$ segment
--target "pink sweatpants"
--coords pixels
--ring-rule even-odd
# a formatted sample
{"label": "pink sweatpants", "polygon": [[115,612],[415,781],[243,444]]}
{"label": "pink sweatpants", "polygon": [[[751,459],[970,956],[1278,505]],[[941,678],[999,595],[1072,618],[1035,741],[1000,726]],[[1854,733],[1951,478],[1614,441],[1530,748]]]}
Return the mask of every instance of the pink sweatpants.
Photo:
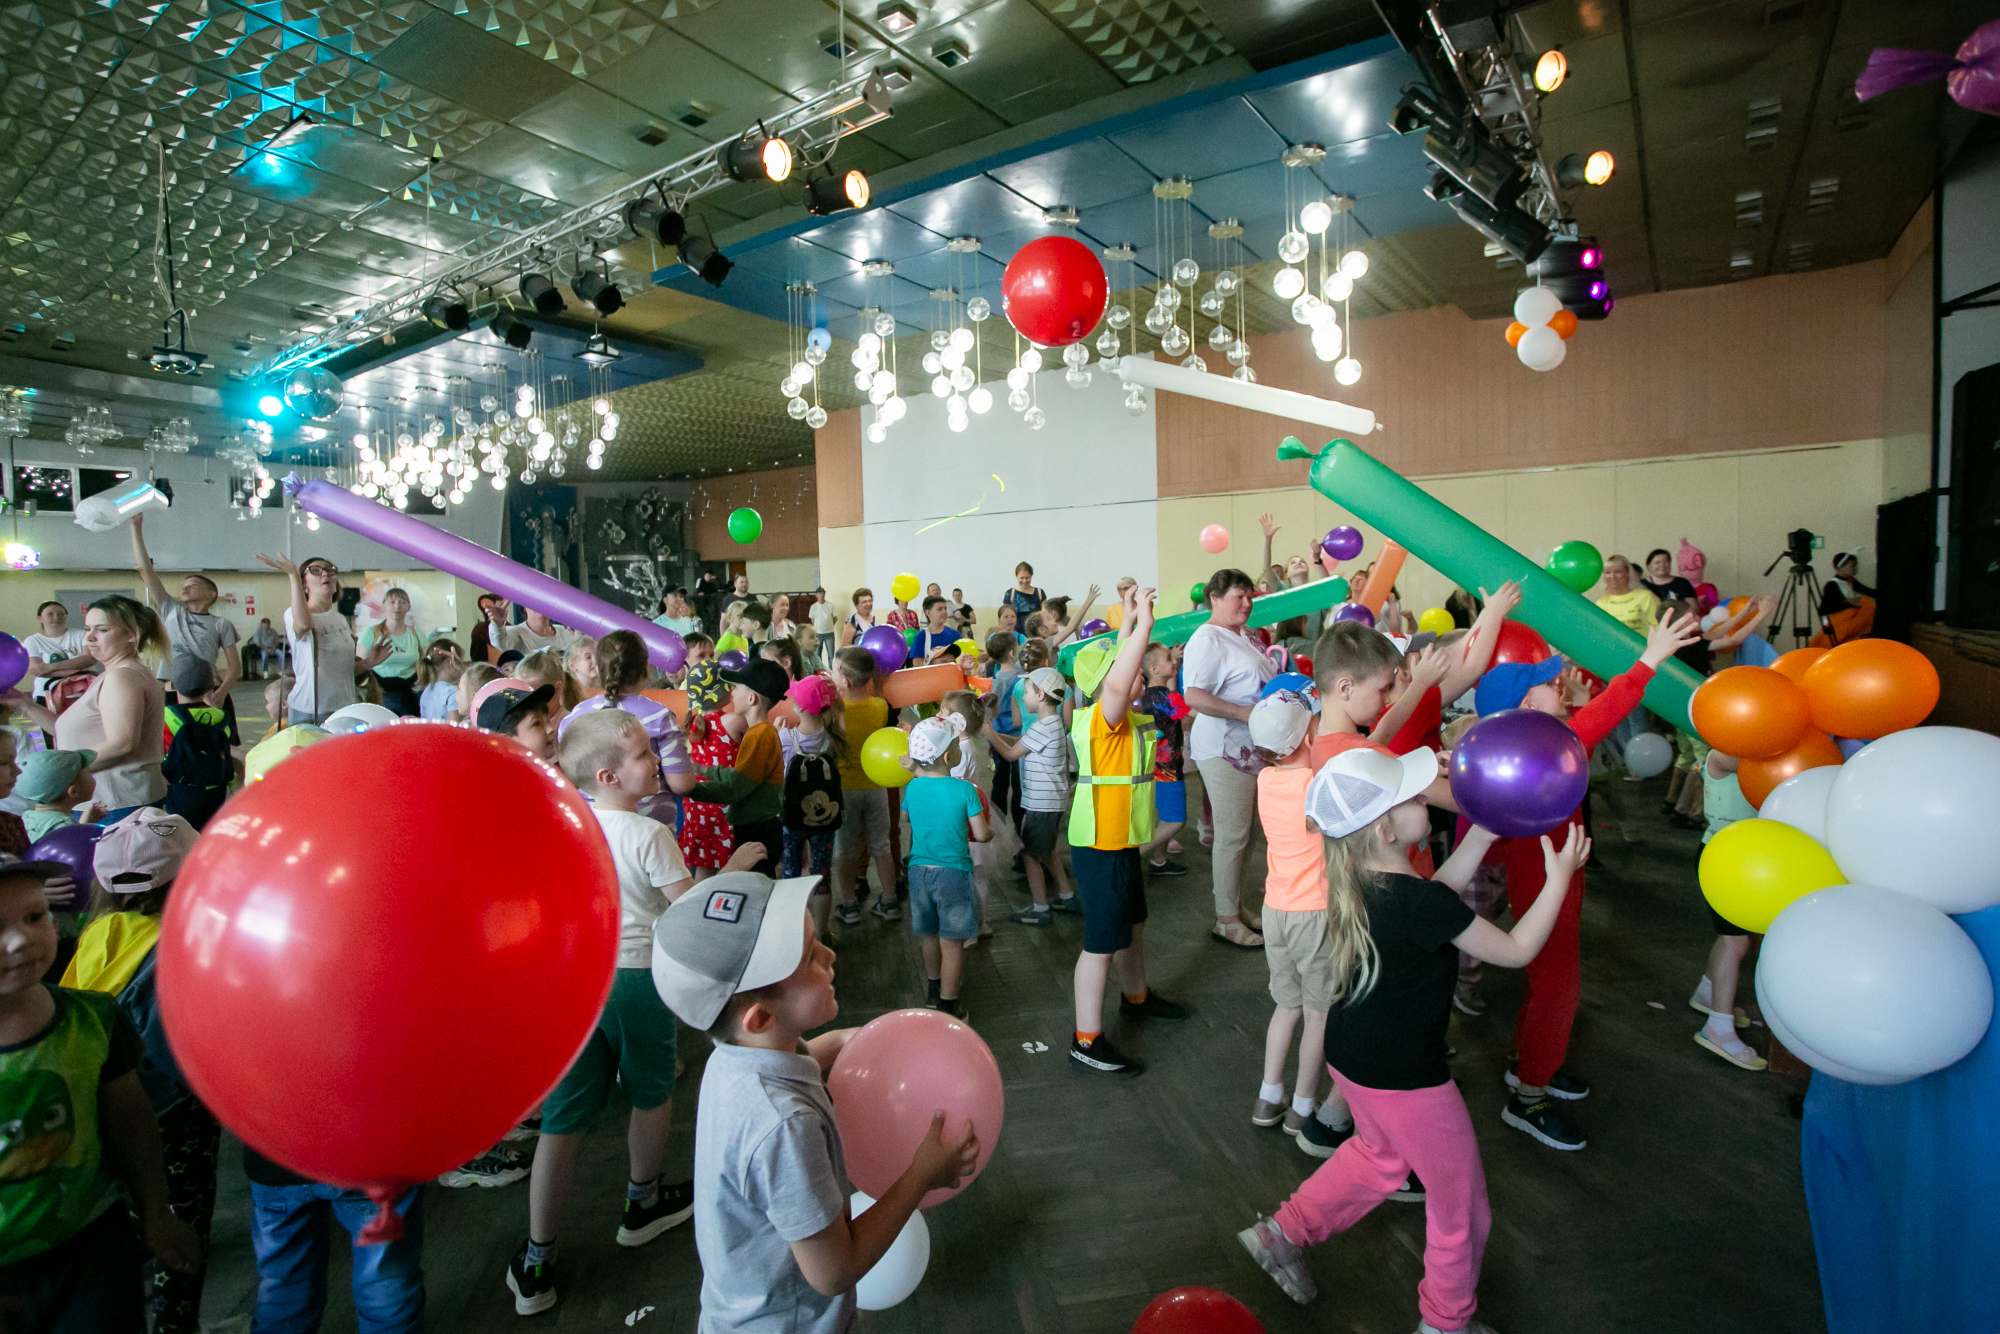
{"label": "pink sweatpants", "polygon": [[1427,1240],[1418,1298],[1421,1317],[1437,1330],[1461,1331],[1476,1311],[1476,1288],[1491,1220],[1482,1167],[1469,1115],[1455,1082],[1418,1090],[1379,1090],[1356,1085],[1328,1067],[1352,1111],[1357,1130],[1277,1211],[1275,1218],[1288,1238],[1301,1245],[1315,1244],[1355,1224],[1416,1171],[1426,1191]]}

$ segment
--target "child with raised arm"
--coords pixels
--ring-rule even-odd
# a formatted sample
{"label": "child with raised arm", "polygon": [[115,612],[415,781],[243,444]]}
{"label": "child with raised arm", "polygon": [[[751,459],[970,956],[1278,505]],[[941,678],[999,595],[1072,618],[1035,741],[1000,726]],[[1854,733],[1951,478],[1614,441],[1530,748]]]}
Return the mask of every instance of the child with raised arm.
{"label": "child with raised arm", "polygon": [[960,757],[965,721],[960,714],[944,712],[916,723],[910,734],[904,764],[915,776],[903,791],[903,807],[912,831],[910,866],[910,918],[912,935],[918,939],[925,967],[929,1006],[963,1020],[966,1016],[959,997],[965,943],[979,937],[979,906],[974,888],[970,844],[992,838],[982,797],[976,786],[952,775]]}
{"label": "child with raised arm", "polygon": [[1332,1076],[1353,1111],[1356,1132],[1275,1213],[1237,1234],[1242,1245],[1296,1302],[1307,1304],[1317,1295],[1301,1249],[1349,1228],[1419,1173],[1427,1188],[1424,1276],[1418,1286],[1419,1334],[1492,1334],[1472,1318],[1490,1214],[1477,1142],[1466,1105],[1447,1068],[1446,1034],[1460,948],[1499,966],[1518,967],[1532,960],[1548,939],[1571,876],[1588,854],[1588,839],[1572,826],[1560,851],[1539,840],[1552,889],[1507,932],[1476,916],[1453,892],[1453,882],[1469,874],[1492,841],[1489,832],[1471,829],[1434,879],[1409,875],[1408,847],[1430,835],[1424,791],[1438,776],[1437,755],[1425,749],[1399,758],[1362,746],[1337,755],[1314,776],[1307,793],[1307,815],[1323,836],[1335,1001],[1327,1019],[1326,1050]]}
{"label": "child with raised arm", "polygon": [[697,1114],[694,1185],[696,1244],[703,1270],[699,1334],[783,1329],[808,1334],[841,1334],[855,1323],[854,1285],[885,1255],[928,1190],[952,1187],[973,1169],[979,1146],[972,1128],[947,1142],[940,1111],[904,1174],[859,1218],[849,1217],[851,1188],[825,1077],[853,1029],[829,1031],[806,1043],[802,1035],[837,1018],[832,950],[817,939],[807,910],[812,878],[773,881],[751,872],[715,876],[668,908],[655,927],[652,972],[661,996],[679,1019],[713,1039]]}

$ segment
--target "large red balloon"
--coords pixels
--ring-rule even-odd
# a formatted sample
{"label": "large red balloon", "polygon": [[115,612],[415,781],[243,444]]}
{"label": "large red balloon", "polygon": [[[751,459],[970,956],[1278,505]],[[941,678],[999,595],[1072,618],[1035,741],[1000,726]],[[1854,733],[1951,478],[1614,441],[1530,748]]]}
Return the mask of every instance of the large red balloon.
{"label": "large red balloon", "polygon": [[392,1201],[405,1189],[485,1152],[550,1090],[591,1034],[609,991],[616,962],[620,917],[615,868],[597,820],[561,774],[508,739],[459,727],[415,723],[336,738],[301,752],[231,799],[209,823],[177,879],[160,936],[158,974],[163,1017],[186,1080],[219,1119],[258,1152],[311,1179],[366,1191],[385,1206],[372,1236],[394,1235]]}
{"label": "large red balloon", "polygon": [[1242,1303],[1222,1292],[1204,1287],[1189,1286],[1169,1290],[1147,1306],[1133,1326],[1132,1334],[1264,1334],[1264,1327]]}
{"label": "large red balloon", "polygon": [[1046,236],[1022,245],[1007,265],[1002,278],[1003,308],[1013,326],[1025,337],[1042,347],[1058,347],[1078,342],[1094,329],[1103,315],[1108,301],[1108,282],[1100,259],[1085,245],[1068,236]]}
{"label": "large red balloon", "polygon": [[1501,623],[1497,644],[1492,661],[1494,665],[1505,663],[1540,663],[1555,655],[1546,640],[1537,632],[1524,624],[1508,619]]}

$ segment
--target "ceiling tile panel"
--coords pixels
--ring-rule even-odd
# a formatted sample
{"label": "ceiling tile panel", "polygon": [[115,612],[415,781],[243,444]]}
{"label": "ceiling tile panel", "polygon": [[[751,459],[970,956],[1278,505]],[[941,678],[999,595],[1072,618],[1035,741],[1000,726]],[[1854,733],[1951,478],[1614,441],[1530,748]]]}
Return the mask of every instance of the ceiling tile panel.
{"label": "ceiling tile panel", "polygon": [[1091,139],[992,170],[989,174],[1031,202],[1044,208],[1063,205],[1084,209],[1149,192],[1158,177],[1105,140]]}

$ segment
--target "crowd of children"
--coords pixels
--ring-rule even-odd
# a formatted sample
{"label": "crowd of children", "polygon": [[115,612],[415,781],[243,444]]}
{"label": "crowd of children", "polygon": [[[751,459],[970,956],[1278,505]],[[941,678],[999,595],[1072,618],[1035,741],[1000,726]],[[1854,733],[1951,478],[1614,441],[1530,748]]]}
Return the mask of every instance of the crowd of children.
{"label": "crowd of children", "polygon": [[[691,1218],[704,1269],[702,1329],[846,1329],[856,1280],[882,1256],[925,1191],[961,1180],[979,1147],[933,1127],[900,1180],[856,1218],[824,1079],[848,1031],[803,1038],[836,1018],[829,934],[909,918],[931,1008],[963,1021],[966,951],[991,934],[998,873],[1018,866],[1028,902],[1000,915],[1030,929],[1078,918],[1069,1063],[1091,1075],[1141,1072],[1106,1032],[1107,986],[1116,975],[1121,1023],[1182,1021],[1189,1009],[1154,990],[1146,969],[1147,880],[1186,876],[1177,839],[1190,817],[1181,646],[1153,642],[1154,591],[1120,581],[1117,628],[1055,665],[1096,602],[1046,597],[1025,564],[982,643],[959,590],[899,601],[884,622],[907,633],[913,665],[959,662],[968,688],[896,708],[875,655],[852,641],[875,624],[866,588],[843,626],[816,600],[807,621],[745,596],[723,607],[711,641],[677,593],[664,604],[690,650],[683,671],[660,680],[636,633],[581,637],[541,618],[487,628],[493,663],[446,640],[395,645],[409,711],[505,736],[561,770],[591,804],[616,866],[621,919],[617,972],[596,1030],[529,1123],[442,1182],[499,1186],[528,1177],[527,1228],[503,1278],[522,1316],[558,1303],[558,1237],[583,1135],[620,1087],[630,1108],[621,1246],[642,1246]],[[1425,1201],[1428,1233],[1418,1300],[1424,1334],[1469,1330],[1490,1217],[1471,1115],[1445,1061],[1450,1011],[1479,1014],[1478,964],[1528,970],[1502,1121],[1559,1150],[1585,1146],[1563,1108],[1592,1090],[1565,1062],[1578,999],[1578,922],[1590,845],[1581,813],[1540,839],[1501,839],[1457,819],[1440,766],[1455,712],[1533,708],[1566,720],[1588,750],[1629,732],[1647,681],[1667,656],[1741,645],[1762,615],[1703,631],[1692,614],[1651,615],[1626,570],[1612,599],[1646,635],[1638,661],[1591,696],[1561,661],[1493,664],[1502,622],[1521,600],[1510,583],[1468,605],[1469,623],[1441,637],[1391,635],[1347,621],[1275,637],[1283,671],[1257,670],[1231,766],[1250,776],[1265,853],[1261,918],[1242,906],[1230,943],[1262,945],[1272,1005],[1250,1122],[1282,1129],[1322,1166],[1240,1242],[1295,1301],[1315,1296],[1302,1250],[1348,1228],[1384,1198]],[[24,1138],[0,1143],[0,1183],[23,1152],[51,1179],[26,1191],[0,1184],[0,1296],[35,1329],[130,1329],[144,1299],[155,1330],[195,1330],[221,1128],[179,1078],[153,991],[152,954],[174,875],[232,778],[210,671],[190,657],[175,663],[164,806],[125,814],[98,840],[88,913],[53,913],[68,868],[20,859],[31,840],[94,818],[91,751],[43,750],[0,770],[29,808],[1,820],[0,991],[0,1080]],[[256,1207],[257,1329],[312,1328],[323,1300],[327,1221],[357,1233],[368,1207],[357,1193],[305,1180],[245,1151]],[[421,1216],[411,1191],[403,1241],[355,1249],[354,1296],[369,1329],[415,1329],[422,1309]],[[1718,941],[1690,1006],[1708,1016],[1697,1041],[1738,1066],[1763,1066],[1735,1032],[1744,937],[1717,918]],[[691,1181],[662,1178],[680,1060],[676,1020],[709,1037]],[[1673,795],[1693,789],[1711,830],[1747,814],[1728,758],[1703,749]],[[906,783],[885,787],[863,762],[871,737],[902,727]],[[1249,600],[1249,576],[1225,569],[1207,587]],[[138,1244],[160,1261],[147,1299],[139,1286]]]}

